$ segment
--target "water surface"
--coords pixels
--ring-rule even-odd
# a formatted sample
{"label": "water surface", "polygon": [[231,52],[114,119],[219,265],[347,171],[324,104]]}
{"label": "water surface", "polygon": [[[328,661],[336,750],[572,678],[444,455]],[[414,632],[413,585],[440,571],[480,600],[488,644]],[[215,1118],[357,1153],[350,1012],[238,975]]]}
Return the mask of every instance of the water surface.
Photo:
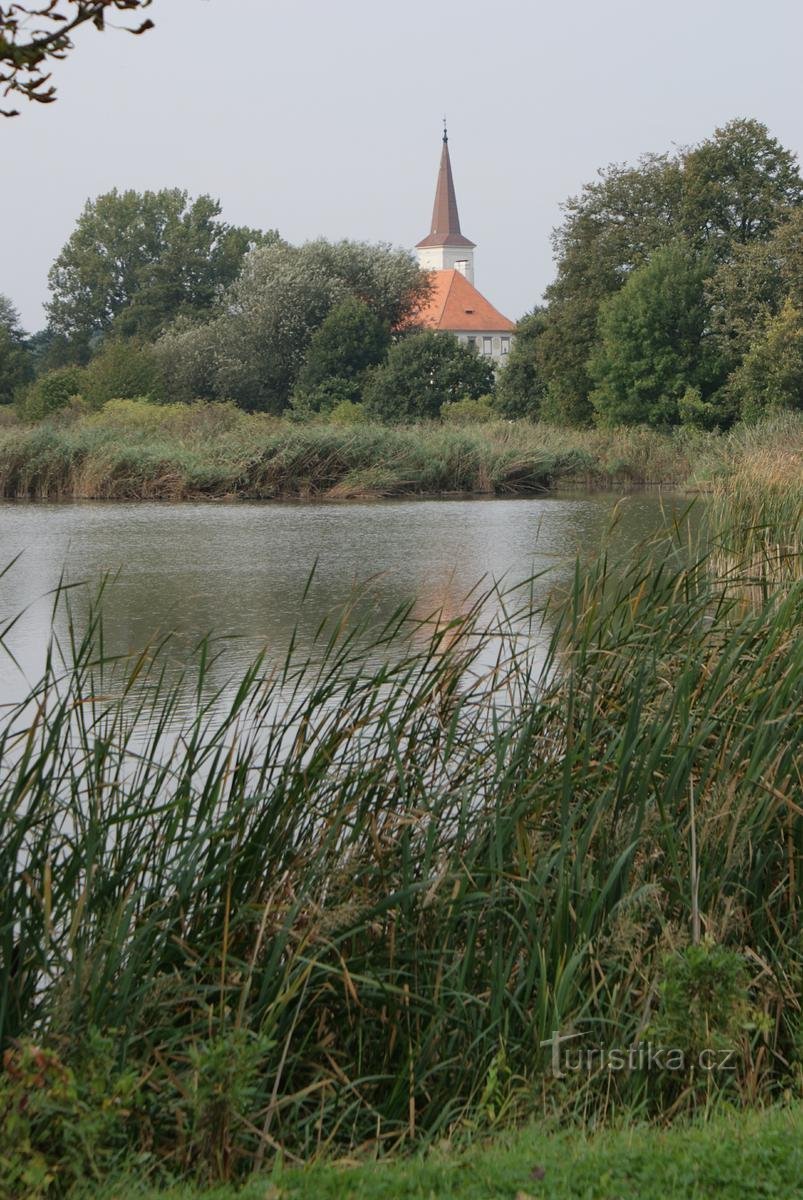
{"label": "water surface", "polygon": [[[173,654],[179,658],[208,633],[231,640],[218,670],[232,675],[264,647],[278,658],[295,630],[300,651],[310,648],[322,617],[343,607],[358,593],[377,621],[387,618],[396,607],[416,597],[420,616],[441,608],[454,613],[480,581],[513,583],[543,572],[533,585],[537,598],[571,574],[576,553],[587,556],[598,550],[618,504],[614,544],[623,548],[653,532],[667,515],[687,508],[687,498],[674,494],[637,493],[625,496],[598,494],[503,500],[485,499],[327,503],[168,504],[164,503],[7,503],[0,505],[0,565],[21,554],[19,561],[0,581],[0,618],[28,610],[7,639],[26,678],[39,677],[51,626],[52,600],[47,597],[62,579],[78,586],[71,595],[79,629],[90,597],[103,576],[111,574],[105,600],[107,651],[117,653],[139,650],[161,632],[177,633]],[[0,662],[0,704],[19,699],[26,691],[18,670],[5,655]],[[60,610],[55,617],[56,632],[64,636],[67,616]],[[314,576],[301,603],[313,566]]]}

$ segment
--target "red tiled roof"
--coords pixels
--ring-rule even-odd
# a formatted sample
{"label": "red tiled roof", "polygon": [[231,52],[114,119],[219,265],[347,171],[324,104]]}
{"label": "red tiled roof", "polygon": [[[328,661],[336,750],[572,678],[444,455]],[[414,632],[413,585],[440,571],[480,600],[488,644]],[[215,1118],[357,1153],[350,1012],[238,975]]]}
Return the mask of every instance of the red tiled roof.
{"label": "red tiled roof", "polygon": [[460,246],[470,248],[476,245],[461,234],[455,191],[451,168],[447,137],[444,133],[442,150],[430,233],[418,243],[416,247]]}
{"label": "red tiled roof", "polygon": [[513,332],[515,324],[493,307],[459,270],[451,269],[430,272],[432,288],[430,297],[425,307],[415,315],[415,322],[427,328],[458,332]]}

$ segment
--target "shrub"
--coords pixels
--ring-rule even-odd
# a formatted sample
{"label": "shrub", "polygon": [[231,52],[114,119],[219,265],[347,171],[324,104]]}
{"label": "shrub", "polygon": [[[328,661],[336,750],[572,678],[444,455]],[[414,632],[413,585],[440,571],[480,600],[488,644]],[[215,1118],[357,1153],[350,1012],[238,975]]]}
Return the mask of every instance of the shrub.
{"label": "shrub", "polygon": [[361,423],[368,419],[364,406],[349,399],[343,399],[331,411],[329,418],[333,423],[341,425],[353,425]]}
{"label": "shrub", "polygon": [[66,407],[73,398],[82,394],[85,377],[85,369],[77,366],[65,366],[47,372],[41,376],[24,391],[19,402],[19,413],[24,420],[40,420]]}
{"label": "shrub", "polygon": [[83,382],[83,394],[91,408],[99,408],[109,400],[132,398],[147,398],[153,400],[159,397],[159,372],[153,351],[150,347],[133,341],[111,340],[104,343],[102,348],[86,367]]}
{"label": "shrub", "polygon": [[494,369],[490,362],[459,342],[454,335],[430,331],[408,335],[391,347],[385,364],[375,370],[366,384],[364,395],[367,409],[376,417],[390,421],[407,421],[438,417],[444,403],[465,397],[476,399],[489,393],[494,387]]}
{"label": "shrub", "polygon": [[488,395],[475,398],[465,397],[460,400],[446,402],[441,409],[441,418],[446,424],[463,425],[477,423],[486,423],[494,419],[496,415],[493,404],[493,397]]}

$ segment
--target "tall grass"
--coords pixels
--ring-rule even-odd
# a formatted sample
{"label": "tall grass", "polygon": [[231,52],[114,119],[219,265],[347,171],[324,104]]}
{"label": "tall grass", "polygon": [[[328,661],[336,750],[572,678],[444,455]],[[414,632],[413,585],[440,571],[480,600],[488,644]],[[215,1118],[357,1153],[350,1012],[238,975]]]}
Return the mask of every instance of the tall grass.
{"label": "tall grass", "polygon": [[[621,563],[600,556],[549,609],[554,628],[546,663],[535,669],[529,634],[543,622],[524,589],[498,599],[508,615],[487,626],[481,597],[460,616],[417,625],[405,609],[379,630],[323,624],[314,658],[258,659],[231,691],[208,695],[209,647],[202,645],[179,686],[163,668],[165,647],[111,662],[105,657],[99,611],[50,654],[46,675],[25,704],[5,716],[0,734],[0,1034],[15,1079],[31,1061],[32,1094],[71,1071],[82,1121],[98,1107],[89,1165],[135,1152],[143,1170],[161,1168],[225,1177],[258,1167],[280,1151],[290,1159],[370,1144],[383,1151],[506,1122],[534,1109],[602,1120],[625,1107],[653,1115],[707,1104],[716,1090],[743,1101],[776,1097],[799,1082],[801,953],[803,583],[746,608],[672,530]],[[691,940],[739,955],[750,989],[736,1026],[713,1007],[711,1036],[730,1030],[736,1070],[719,1076],[604,1070],[555,1079],[543,1044],[556,1031],[582,1033],[585,1046],[628,1047],[646,1039],[657,1016],[679,1023],[661,986]],[[479,677],[478,655],[492,643],[496,665]],[[408,649],[378,667],[383,648],[402,639]],[[55,1057],[46,1060],[23,1057],[31,1038]],[[189,716],[182,698],[190,688],[198,699]]]}
{"label": "tall grass", "polygon": [[[0,427],[0,495],[9,498],[133,499],[366,497],[467,492],[491,495],[525,494],[561,484],[599,486],[694,482],[705,488],[722,475],[737,473],[745,451],[745,435],[740,431],[724,436],[680,430],[670,435],[645,429],[571,430],[527,422],[497,422],[456,428],[435,423],[403,428],[363,423],[347,427],[323,423],[299,425],[260,414],[246,414],[227,404],[164,405],[129,400],[109,402],[101,412],[88,416],[62,415],[39,424]],[[752,437],[770,454],[791,444],[801,445],[803,426],[799,416],[761,425]]]}
{"label": "tall grass", "polygon": [[738,469],[714,480],[708,518],[719,547],[718,566],[724,574],[735,565],[737,575],[743,580],[746,574],[752,588],[765,594],[784,581],[803,579],[803,441],[795,439],[793,427],[788,436],[770,447],[758,439],[750,438],[748,431],[743,435]]}

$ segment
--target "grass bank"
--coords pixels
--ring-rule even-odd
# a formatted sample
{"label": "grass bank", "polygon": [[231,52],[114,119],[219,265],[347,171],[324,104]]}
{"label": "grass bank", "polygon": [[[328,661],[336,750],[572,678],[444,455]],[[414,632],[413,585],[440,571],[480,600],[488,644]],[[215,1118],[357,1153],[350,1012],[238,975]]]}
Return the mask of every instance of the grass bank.
{"label": "grass bank", "polygon": [[407,428],[365,424],[346,427],[329,424],[299,425],[258,414],[246,414],[229,405],[153,405],[136,401],[113,401],[91,416],[64,416],[35,425],[0,425],[0,496],[8,498],[90,499],[359,498],[441,494],[520,495],[558,486],[612,487],[656,484],[710,487],[712,480],[738,472],[745,458],[761,451],[781,466],[786,450],[803,447],[803,418],[788,416],[722,436],[682,430],[670,435],[644,429],[570,430],[523,422],[452,427],[436,424]]}
{"label": "grass bank", "polygon": [[[0,1089],[0,1180],[11,1195],[60,1195],[133,1162],[140,1179],[229,1180],[313,1158],[370,1152],[382,1157],[510,1128],[536,1116],[583,1126],[704,1114],[723,1100],[744,1108],[800,1094],[803,1063],[801,910],[803,705],[803,583],[793,577],[754,596],[738,590],[735,562],[721,578],[713,555],[693,555],[674,528],[616,563],[603,551],[544,612],[533,607],[526,587],[505,596],[505,616],[487,625],[480,600],[420,624],[403,608],[379,630],[323,624],[313,659],[258,660],[230,691],[217,696],[204,684],[210,650],[202,645],[179,685],[162,669],[169,645],[111,662],[104,656],[100,615],[70,622],[29,702],[3,715],[0,730],[0,1039],[5,1056]],[[545,664],[532,658],[528,633],[552,628]],[[665,1055],[657,1065],[644,1057],[650,1045]]]}
{"label": "grass bank", "polygon": [[88,1200],[256,1200],[520,1200],[696,1200],[792,1200],[803,1195],[803,1109],[798,1105],[786,1110],[717,1116],[707,1124],[679,1125],[669,1130],[638,1128],[608,1130],[589,1137],[577,1130],[547,1133],[541,1127],[487,1139],[463,1152],[437,1149],[425,1157],[400,1162],[323,1164],[304,1169],[278,1170],[235,1191],[225,1186],[201,1191],[191,1186],[153,1192],[136,1180],[81,1191]]}

